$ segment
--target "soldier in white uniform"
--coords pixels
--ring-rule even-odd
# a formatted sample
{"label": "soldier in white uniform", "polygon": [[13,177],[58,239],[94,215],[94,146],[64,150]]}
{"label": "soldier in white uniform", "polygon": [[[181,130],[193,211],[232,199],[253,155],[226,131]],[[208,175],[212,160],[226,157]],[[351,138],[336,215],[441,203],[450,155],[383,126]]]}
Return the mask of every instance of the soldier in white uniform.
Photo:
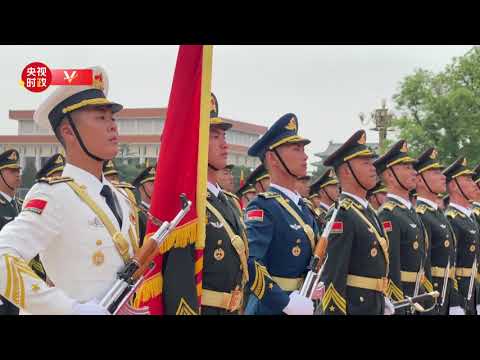
{"label": "soldier in white uniform", "polygon": [[[113,114],[121,110],[122,106],[107,99],[108,79],[103,69],[96,66],[93,70],[93,84],[89,86],[63,86],[55,90],[35,112],[34,121],[41,126],[51,126],[66,152],[66,163],[62,177],[42,178],[27,194],[20,215],[0,231],[0,294],[31,314],[109,314],[98,303],[114,282],[116,274],[131,257],[138,242],[131,219],[133,211],[129,203],[102,174],[103,161],[112,159],[118,152],[118,131]],[[55,287],[50,287],[31,270],[27,263],[38,254]]]}

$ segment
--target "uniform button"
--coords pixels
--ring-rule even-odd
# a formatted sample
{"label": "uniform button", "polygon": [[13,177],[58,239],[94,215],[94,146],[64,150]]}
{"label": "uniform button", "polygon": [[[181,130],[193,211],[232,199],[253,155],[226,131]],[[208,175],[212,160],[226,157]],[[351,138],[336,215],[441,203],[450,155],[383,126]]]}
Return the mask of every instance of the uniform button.
{"label": "uniform button", "polygon": [[102,245],[102,241],[101,240],[97,240],[96,243],[97,247],[98,246]]}

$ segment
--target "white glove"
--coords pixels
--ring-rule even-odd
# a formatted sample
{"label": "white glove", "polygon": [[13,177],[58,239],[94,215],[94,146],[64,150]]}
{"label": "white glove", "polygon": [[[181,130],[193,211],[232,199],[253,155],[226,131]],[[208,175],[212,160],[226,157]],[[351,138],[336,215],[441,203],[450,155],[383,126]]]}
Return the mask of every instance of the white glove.
{"label": "white glove", "polygon": [[297,290],[292,292],[289,296],[290,300],[286,307],[282,311],[288,315],[313,315],[314,310],[314,306],[312,300],[300,295]]}
{"label": "white glove", "polygon": [[459,306],[449,307],[449,315],[465,315],[465,311]]}
{"label": "white glove", "polygon": [[324,282],[319,282],[316,287],[312,294],[312,300],[317,301],[323,300],[322,299],[325,293],[325,287],[323,283]]}
{"label": "white glove", "polygon": [[95,300],[90,300],[89,302],[83,303],[76,302],[73,306],[73,311],[74,315],[111,315],[108,311],[108,310],[99,305],[97,301]]}
{"label": "white glove", "polygon": [[478,305],[476,305],[476,309],[477,315],[480,315],[480,304]]}
{"label": "white glove", "polygon": [[384,315],[394,315],[395,311],[394,305],[392,303],[389,298],[385,297],[384,296],[385,304]]}

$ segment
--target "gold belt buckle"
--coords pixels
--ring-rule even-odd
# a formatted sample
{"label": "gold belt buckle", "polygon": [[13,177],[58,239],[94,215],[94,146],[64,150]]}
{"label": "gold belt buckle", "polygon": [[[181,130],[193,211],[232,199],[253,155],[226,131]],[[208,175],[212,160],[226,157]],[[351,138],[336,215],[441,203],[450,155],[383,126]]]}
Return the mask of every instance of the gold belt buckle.
{"label": "gold belt buckle", "polygon": [[231,312],[232,312],[239,309],[241,304],[242,298],[242,291],[237,289],[232,291],[231,292],[231,297],[227,310]]}

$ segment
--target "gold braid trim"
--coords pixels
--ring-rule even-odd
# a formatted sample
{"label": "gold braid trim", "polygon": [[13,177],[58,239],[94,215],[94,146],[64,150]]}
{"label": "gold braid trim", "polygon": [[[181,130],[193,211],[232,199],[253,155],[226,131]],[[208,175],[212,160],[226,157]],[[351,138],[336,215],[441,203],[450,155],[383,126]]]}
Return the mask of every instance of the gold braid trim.
{"label": "gold braid trim", "polygon": [[23,259],[9,255],[4,255],[7,273],[7,282],[5,291],[4,296],[11,301],[16,305],[22,308],[25,308],[25,286],[24,282],[23,275],[27,275],[35,280],[42,281],[38,275],[33,271]]}
{"label": "gold braid trim", "polygon": [[387,290],[387,296],[392,299],[394,299],[397,301],[403,300],[404,299],[404,295],[402,290],[398,287],[394,283],[390,278]]}
{"label": "gold braid trim", "polygon": [[346,301],[335,288],[331,282],[322,300],[322,306],[324,313],[331,303],[335,304],[341,312],[346,315]]}
{"label": "gold braid trim", "polygon": [[255,295],[260,301],[263,297],[264,297],[266,285],[266,281],[265,279],[267,278],[273,281],[265,266],[262,265],[255,261],[254,266],[255,264],[255,278],[252,285],[250,289]]}
{"label": "gold braid trim", "polygon": [[423,284],[422,284],[425,289],[428,293],[433,292],[433,286],[431,282],[427,279],[425,277]]}

